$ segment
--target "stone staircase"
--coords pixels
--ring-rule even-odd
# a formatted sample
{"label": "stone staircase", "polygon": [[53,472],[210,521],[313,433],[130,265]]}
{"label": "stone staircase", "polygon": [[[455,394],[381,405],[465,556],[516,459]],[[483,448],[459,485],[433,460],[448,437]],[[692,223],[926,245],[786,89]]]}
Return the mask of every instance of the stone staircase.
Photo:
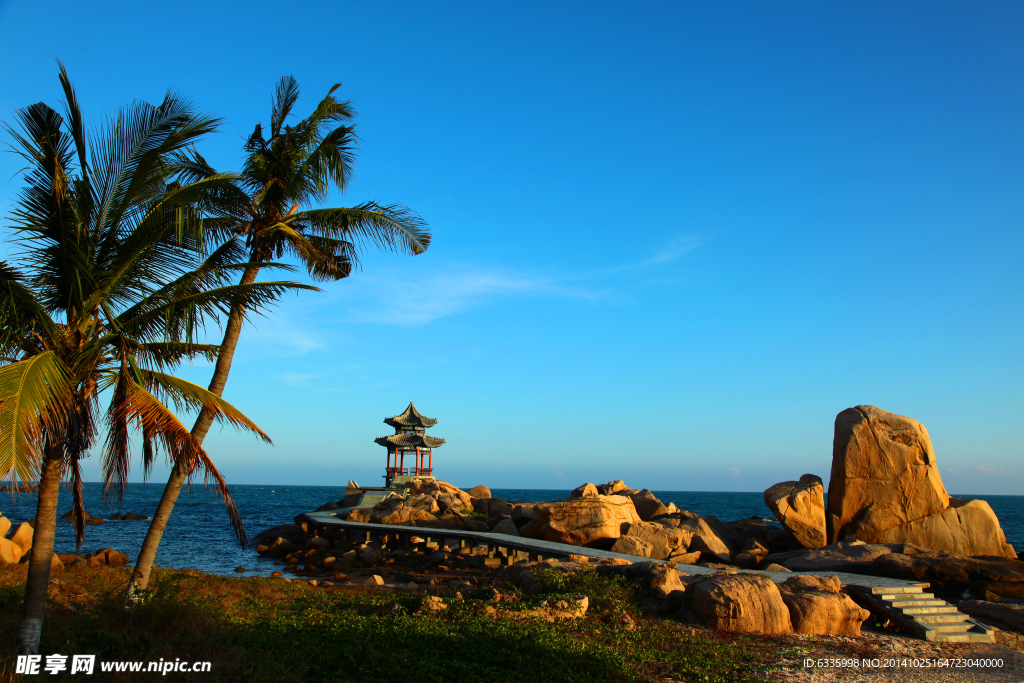
{"label": "stone staircase", "polygon": [[871,586],[847,585],[847,590],[853,599],[873,613],[882,615],[894,621],[912,633],[926,640],[941,642],[970,642],[993,643],[995,631],[990,627],[974,620],[959,611],[953,606],[924,591],[928,584],[917,585]]}

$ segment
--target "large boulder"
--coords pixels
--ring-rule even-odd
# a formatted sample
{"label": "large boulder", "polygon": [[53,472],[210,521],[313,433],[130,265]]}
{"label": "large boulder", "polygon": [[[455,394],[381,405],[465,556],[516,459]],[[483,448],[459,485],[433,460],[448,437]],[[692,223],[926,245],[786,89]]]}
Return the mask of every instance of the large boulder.
{"label": "large boulder", "polygon": [[492,530],[493,533],[515,536],[521,536],[518,528],[510,518],[500,520]]}
{"label": "large boulder", "polygon": [[911,543],[936,550],[946,550],[963,555],[990,555],[1015,558],[1016,553],[1006,540],[997,518],[986,502],[950,498],[941,481],[927,430],[917,421],[869,406],[859,406],[844,411],[836,417],[832,470],[828,499],[827,536],[832,541],[852,536],[869,543]]}
{"label": "large boulder", "polygon": [[[472,509],[472,496],[467,492],[441,480],[429,480],[419,479],[408,483],[406,487],[406,493],[410,496],[422,494],[427,494],[437,499],[446,496],[457,503],[460,508]],[[488,491],[488,498],[491,493]]]}
{"label": "large boulder", "polygon": [[636,493],[626,494],[632,500],[637,513],[641,520],[646,521],[662,515],[669,514],[668,508],[646,488]]}
{"label": "large boulder", "polygon": [[597,490],[600,495],[613,495],[624,491],[628,488],[622,480],[615,480],[602,485],[597,485]]}
{"label": "large boulder", "polygon": [[770,579],[760,574],[738,574],[720,575],[716,574],[698,582],[689,589],[691,607],[707,626],[724,631],[776,635],[793,633],[793,629],[789,611],[776,584]]}
{"label": "large boulder", "polygon": [[824,488],[821,478],[811,474],[803,474],[799,481],[782,482],[771,487],[764,492],[764,499],[766,504],[781,523],[790,539],[801,547],[818,548],[826,545],[826,527],[824,497]]}
{"label": "large boulder", "polygon": [[490,489],[484,485],[478,485],[467,490],[466,493],[470,496],[479,499],[488,499],[492,497]]}
{"label": "large boulder", "polygon": [[565,500],[567,501],[586,497],[590,497],[599,495],[597,487],[593,484],[588,482],[574,489]]}
{"label": "large boulder", "polygon": [[793,627],[796,632],[809,635],[840,635],[860,637],[862,623],[870,617],[870,613],[859,606],[847,595],[840,592],[841,584],[837,576],[827,577],[807,576],[793,576],[779,586],[782,598],[789,610]]}
{"label": "large boulder", "polygon": [[873,542],[882,531],[943,511],[949,506],[949,497],[942,483],[928,432],[921,423],[911,418],[890,413],[875,407],[862,405],[842,411],[835,419],[832,468],[828,496],[827,532],[830,543],[852,535],[867,542]]}
{"label": "large boulder", "polygon": [[625,534],[616,541],[610,550],[617,552],[656,559],[666,559],[675,555],[680,555],[687,552],[692,534],[692,530],[688,527],[671,527],[652,522],[641,522],[630,525]]}
{"label": "large boulder", "polygon": [[0,566],[11,565],[17,565],[24,553],[19,546],[16,545],[6,538],[0,538]]}
{"label": "large boulder", "polygon": [[8,538],[13,543],[21,549],[21,555],[23,556],[28,553],[32,545],[34,532],[33,526],[27,522],[23,522],[14,527]]}
{"label": "large boulder", "polygon": [[[920,548],[911,544],[904,544],[902,553],[895,552],[881,555],[872,561],[869,573],[896,578],[933,582],[982,583],[987,587],[1012,584],[1024,587],[1024,562],[1002,557],[967,557],[946,551],[936,551]],[[1019,589],[1010,588],[1006,590],[993,590],[998,594],[1024,592]]]}
{"label": "large boulder", "polygon": [[10,529],[12,525],[10,520],[6,517],[0,516],[0,537],[5,537],[7,533]]}
{"label": "large boulder", "polygon": [[622,535],[623,524],[633,524],[640,521],[632,502],[629,498],[621,496],[592,496],[559,502],[539,503],[534,508],[534,519],[519,530],[523,536],[579,546],[595,544],[609,546]]}
{"label": "large boulder", "polygon": [[1012,546],[1006,542],[1005,535],[993,510],[986,501],[950,498],[950,507],[942,512],[924,517],[883,531],[876,536],[877,543],[908,543],[933,550],[943,550],[966,556],[999,556],[1016,559],[1017,555]]}
{"label": "large boulder", "polygon": [[702,555],[701,559],[707,561],[729,563],[737,552],[735,545],[718,531],[712,528],[705,519],[698,517],[684,520],[679,528],[684,529],[690,533],[691,537],[687,546],[690,552],[699,551]]}

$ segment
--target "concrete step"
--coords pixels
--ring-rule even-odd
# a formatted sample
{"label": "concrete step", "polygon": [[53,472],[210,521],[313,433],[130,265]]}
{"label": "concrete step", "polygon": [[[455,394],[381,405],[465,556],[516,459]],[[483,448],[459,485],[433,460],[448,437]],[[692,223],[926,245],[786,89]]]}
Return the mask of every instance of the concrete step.
{"label": "concrete step", "polygon": [[928,624],[931,629],[941,633],[965,633],[970,631],[974,628],[974,624],[968,621],[961,622],[947,623]]}
{"label": "concrete step", "polygon": [[931,615],[951,613],[958,613],[957,608],[941,601],[940,604],[935,606],[907,607],[897,607],[903,614],[915,616],[922,615]]}
{"label": "concrete step", "polygon": [[875,596],[879,599],[887,601],[900,600],[930,600],[935,599],[934,594],[925,592],[919,593],[887,594]]}
{"label": "concrete step", "polygon": [[970,632],[966,633],[946,634],[937,634],[933,641],[940,642],[985,642],[989,643],[994,642],[993,634],[980,632]]}
{"label": "concrete step", "polygon": [[923,593],[923,586],[891,586],[889,587],[874,587],[870,588],[870,593],[877,596],[885,594],[891,594],[898,593],[902,594],[909,593]]}
{"label": "concrete step", "polygon": [[943,606],[949,604],[944,601],[936,599],[920,599],[916,600],[902,599],[889,601],[892,606],[898,608],[910,608],[934,606]]}
{"label": "concrete step", "polygon": [[944,624],[959,623],[964,621],[968,618],[967,615],[954,611],[954,612],[935,614],[912,615],[913,620],[923,624]]}

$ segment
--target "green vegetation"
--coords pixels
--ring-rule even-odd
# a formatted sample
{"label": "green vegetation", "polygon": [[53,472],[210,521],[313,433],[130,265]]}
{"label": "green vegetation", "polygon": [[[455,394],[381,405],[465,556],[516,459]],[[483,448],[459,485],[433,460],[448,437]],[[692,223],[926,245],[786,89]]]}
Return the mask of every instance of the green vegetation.
{"label": "green vegetation", "polygon": [[[417,614],[424,595],[355,586],[327,589],[273,579],[233,579],[187,571],[155,570],[151,584],[153,597],[125,613],[120,598],[129,577],[128,569],[68,570],[51,591],[41,654],[97,653],[97,661],[176,659],[212,662],[212,673],[202,675],[206,681],[415,681],[422,683],[465,680],[520,681],[639,681],[668,680],[727,681],[748,680],[772,655],[754,639],[733,638],[732,642],[697,632],[678,622],[644,616],[626,584],[588,570],[571,576],[557,571],[544,576],[545,593],[488,597],[441,595],[449,608],[436,614]],[[13,632],[24,583],[24,569],[0,572],[0,638]],[[587,595],[591,605],[585,617],[552,622],[522,614],[551,600]],[[0,665],[0,681],[14,680],[12,656]],[[189,675],[169,673],[166,680],[185,680]],[[89,595],[77,595],[70,583],[86,589]],[[120,680],[109,673],[104,680]]]}

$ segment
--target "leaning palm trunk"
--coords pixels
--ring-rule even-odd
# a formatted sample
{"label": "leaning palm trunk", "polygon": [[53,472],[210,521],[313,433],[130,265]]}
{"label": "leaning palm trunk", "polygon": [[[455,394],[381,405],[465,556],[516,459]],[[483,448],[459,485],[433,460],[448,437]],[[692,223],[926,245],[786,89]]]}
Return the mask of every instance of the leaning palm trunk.
{"label": "leaning palm trunk", "polygon": [[60,447],[47,447],[41,473],[38,490],[37,512],[26,582],[22,616],[19,622],[16,640],[16,646],[18,654],[37,654],[39,646],[53,553],[59,489],[62,476],[63,455]]}
{"label": "leaning palm trunk", "polygon": [[[152,569],[162,537],[180,492],[190,474],[178,460],[174,465],[140,550],[138,558],[126,591],[126,601],[129,605],[137,602],[147,589]],[[222,396],[230,370],[244,320],[244,309],[239,306],[232,310],[225,329],[225,335],[219,351],[214,373],[208,389],[218,396]],[[198,445],[202,444],[214,420],[214,412],[203,408],[198,416],[191,433]],[[248,285],[254,282],[261,268],[255,266],[245,269],[239,285]]]}

